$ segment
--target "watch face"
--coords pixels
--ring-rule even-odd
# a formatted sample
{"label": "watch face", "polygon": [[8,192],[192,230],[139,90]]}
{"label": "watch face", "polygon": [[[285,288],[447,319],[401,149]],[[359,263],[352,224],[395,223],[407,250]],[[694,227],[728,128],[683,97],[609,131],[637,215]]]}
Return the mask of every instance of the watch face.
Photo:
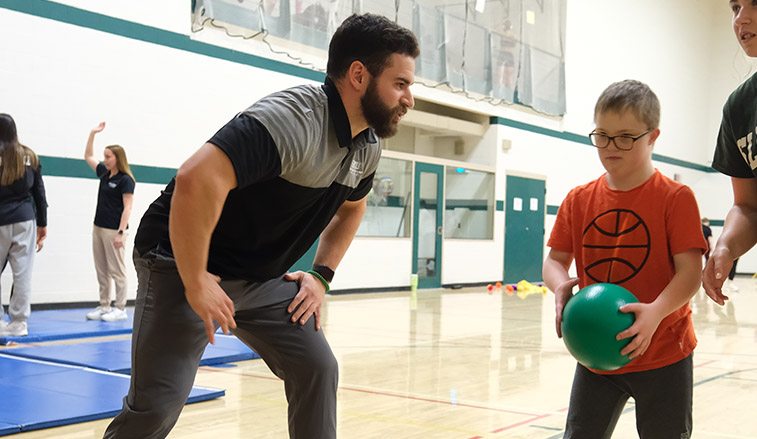
{"label": "watch face", "polygon": [[319,273],[327,282],[331,282],[333,280],[334,274],[335,274],[333,270],[327,266],[323,265],[317,265],[313,267],[313,270]]}

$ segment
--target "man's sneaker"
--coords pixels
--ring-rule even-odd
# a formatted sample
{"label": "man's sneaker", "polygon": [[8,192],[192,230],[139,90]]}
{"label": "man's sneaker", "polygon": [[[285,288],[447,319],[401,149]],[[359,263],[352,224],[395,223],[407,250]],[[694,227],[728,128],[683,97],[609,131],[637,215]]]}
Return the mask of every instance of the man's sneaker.
{"label": "man's sneaker", "polygon": [[127,313],[123,310],[116,308],[112,308],[110,312],[102,315],[101,318],[104,321],[111,322],[125,320],[127,319]]}
{"label": "man's sneaker", "polygon": [[5,327],[0,330],[0,332],[5,336],[19,337],[28,335],[27,322],[25,321],[13,321]]}
{"label": "man's sneaker", "polygon": [[104,315],[111,312],[113,308],[109,307],[105,307],[99,306],[92,311],[88,313],[87,312],[86,318],[89,320],[101,320],[103,315]]}

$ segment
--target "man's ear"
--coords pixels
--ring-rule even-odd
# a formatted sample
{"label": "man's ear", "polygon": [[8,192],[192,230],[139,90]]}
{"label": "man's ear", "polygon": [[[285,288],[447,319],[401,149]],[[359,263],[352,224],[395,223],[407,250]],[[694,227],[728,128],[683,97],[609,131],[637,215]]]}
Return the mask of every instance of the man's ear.
{"label": "man's ear", "polygon": [[360,92],[364,91],[368,84],[368,76],[369,74],[364,64],[360,61],[356,60],[357,61],[353,61],[348,70],[346,77],[348,84],[352,88],[356,91]]}

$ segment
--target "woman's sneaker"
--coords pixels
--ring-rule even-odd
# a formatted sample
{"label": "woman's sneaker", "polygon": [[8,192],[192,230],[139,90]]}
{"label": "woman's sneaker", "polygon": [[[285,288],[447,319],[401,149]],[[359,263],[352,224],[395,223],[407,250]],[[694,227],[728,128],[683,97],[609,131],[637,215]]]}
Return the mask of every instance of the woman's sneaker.
{"label": "woman's sneaker", "polygon": [[0,328],[0,333],[5,336],[17,337],[24,336],[28,336],[27,321],[14,321],[1,329]]}
{"label": "woman's sneaker", "polygon": [[127,313],[123,310],[116,308],[112,308],[110,312],[102,315],[101,318],[104,321],[111,322],[125,320],[127,319]]}
{"label": "woman's sneaker", "polygon": [[102,320],[102,316],[112,311],[112,307],[105,307],[99,306],[92,311],[88,313],[87,312],[86,318],[89,320]]}

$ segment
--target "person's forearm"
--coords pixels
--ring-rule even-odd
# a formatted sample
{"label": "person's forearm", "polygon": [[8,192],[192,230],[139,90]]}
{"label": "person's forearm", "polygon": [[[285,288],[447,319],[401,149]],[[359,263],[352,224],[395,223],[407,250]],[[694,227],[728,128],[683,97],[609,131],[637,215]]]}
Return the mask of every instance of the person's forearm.
{"label": "person's forearm", "polygon": [[119,224],[118,230],[126,230],[129,220],[132,209],[133,203],[133,193],[126,193],[122,195],[123,208]]}
{"label": "person's forearm", "polygon": [[96,131],[92,130],[89,134],[85,149],[85,153],[84,155],[85,159],[94,158],[94,140],[96,133]]}
{"label": "person's forearm", "polygon": [[683,306],[697,293],[701,284],[701,269],[696,273],[677,273],[670,282],[653,303],[660,309],[662,315],[666,317]]}
{"label": "person's forearm", "polygon": [[126,230],[129,220],[131,212],[131,206],[124,206],[119,225],[119,230]]}
{"label": "person's forearm", "polygon": [[94,137],[99,131],[93,129],[90,132],[85,149],[84,158],[87,164],[94,170],[98,167],[99,161],[95,158],[94,153]]}
{"label": "person's forearm", "polygon": [[702,255],[700,249],[691,249],[683,253],[674,256],[675,270],[675,274],[668,284],[653,302],[653,305],[658,308],[662,317],[666,317],[686,304],[698,291],[702,282]]}
{"label": "person's forearm", "polygon": [[337,212],[328,225],[321,234],[319,243],[314,260],[314,265],[325,265],[335,270],[341,261],[350,245],[358,229],[366,208],[365,199],[361,201],[343,205]]}
{"label": "person's forearm", "polygon": [[556,292],[559,286],[569,280],[570,278],[568,270],[563,264],[549,257],[545,259],[543,266],[543,277],[544,283],[550,291]]}
{"label": "person's forearm", "polygon": [[757,212],[748,207],[737,205],[733,205],[726,218],[723,230],[713,250],[713,252],[727,248],[733,260],[740,257],[750,249],[757,243]]}
{"label": "person's forearm", "polygon": [[206,278],[208,258],[211,236],[219,219],[228,194],[237,184],[235,172],[229,158],[213,144],[206,143],[181,166],[176,175],[169,216],[169,235],[178,270],[186,290],[201,286]]}
{"label": "person's forearm", "polygon": [[43,180],[41,174],[41,167],[34,171],[34,182],[31,191],[32,196],[35,206],[35,210],[37,225],[44,228],[47,224],[47,209],[46,194]]}
{"label": "person's forearm", "polygon": [[212,190],[189,177],[183,176],[180,171],[176,178],[176,186],[172,197],[169,220],[169,234],[174,256],[180,276],[186,288],[199,284],[201,276],[207,271],[208,256],[212,232],[219,218],[225,198],[214,199]]}

